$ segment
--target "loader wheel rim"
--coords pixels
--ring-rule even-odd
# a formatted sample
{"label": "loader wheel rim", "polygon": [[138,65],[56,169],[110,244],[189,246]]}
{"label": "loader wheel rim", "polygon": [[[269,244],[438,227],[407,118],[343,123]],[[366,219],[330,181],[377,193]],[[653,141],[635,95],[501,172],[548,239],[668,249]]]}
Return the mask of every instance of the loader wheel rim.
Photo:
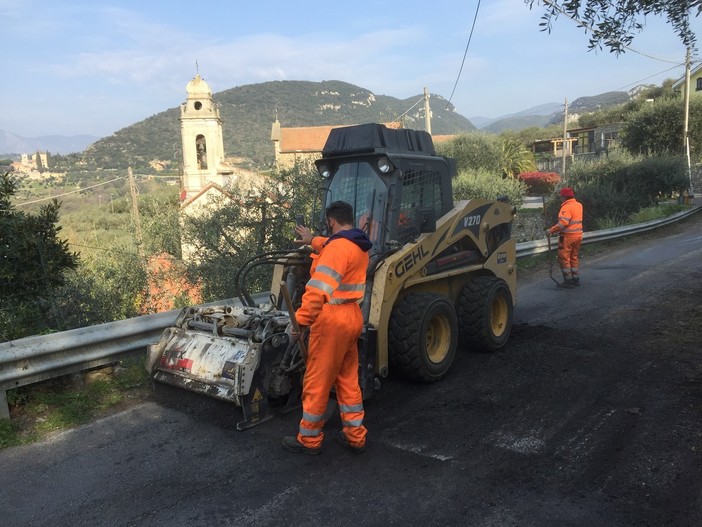
{"label": "loader wheel rim", "polygon": [[502,336],[509,327],[510,310],[506,298],[502,295],[496,295],[490,311],[490,327],[493,334],[497,337]]}
{"label": "loader wheel rim", "polygon": [[452,337],[451,326],[448,320],[445,316],[433,316],[427,325],[425,334],[426,340],[426,356],[432,363],[437,364],[441,363],[446,357],[450,350]]}

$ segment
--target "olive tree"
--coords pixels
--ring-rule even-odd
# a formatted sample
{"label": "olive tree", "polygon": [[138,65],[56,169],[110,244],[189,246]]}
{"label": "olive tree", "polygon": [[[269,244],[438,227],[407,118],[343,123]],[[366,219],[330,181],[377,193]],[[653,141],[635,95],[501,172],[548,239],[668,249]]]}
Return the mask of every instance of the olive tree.
{"label": "olive tree", "polygon": [[[209,206],[198,215],[185,218],[181,235],[186,245],[191,248],[192,258],[191,275],[202,284],[202,292],[205,302],[235,297],[241,292],[235,280],[237,273],[252,256],[260,253],[293,248],[295,217],[300,214],[311,220],[315,199],[316,190],[320,183],[317,172],[307,165],[301,165],[289,170],[281,170],[263,175],[257,183],[245,188],[237,185],[227,188],[225,192],[211,200]],[[269,289],[271,276],[269,268],[261,267],[253,270],[246,278],[246,289],[252,293]]]}
{"label": "olive tree", "polygon": [[531,9],[535,4],[543,6],[544,11],[540,25],[543,31],[550,31],[554,20],[561,15],[572,19],[589,32],[588,48],[592,49],[605,47],[617,54],[624,53],[635,37],[645,27],[646,17],[652,15],[663,17],[670,24],[683,45],[687,48],[695,48],[696,36],[690,24],[690,15],[698,16],[702,10],[702,3],[698,0],[524,0]]}
{"label": "olive tree", "polygon": [[12,204],[12,199],[17,189],[17,182],[7,173],[0,178],[0,296],[3,300],[0,306],[0,332],[4,339],[13,339],[46,331],[51,327],[49,322],[55,315],[55,291],[65,283],[65,273],[78,266],[78,255],[70,251],[67,242],[59,237],[60,226],[58,226],[60,203],[54,199],[34,214],[18,211]]}
{"label": "olive tree", "polygon": [[[632,154],[655,155],[668,155],[675,154],[680,155],[685,152],[683,140],[684,116],[682,100],[678,98],[663,98],[642,105],[639,110],[628,115],[621,133],[621,142]],[[702,156],[700,148],[702,141],[702,100],[695,99],[690,101],[690,115],[688,132],[690,140],[691,156],[695,161],[699,161]]]}

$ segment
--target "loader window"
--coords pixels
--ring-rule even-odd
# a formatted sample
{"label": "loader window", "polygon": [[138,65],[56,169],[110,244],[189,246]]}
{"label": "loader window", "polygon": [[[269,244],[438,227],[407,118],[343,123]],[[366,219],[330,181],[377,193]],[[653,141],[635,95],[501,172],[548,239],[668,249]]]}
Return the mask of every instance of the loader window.
{"label": "loader window", "polygon": [[441,182],[441,173],[431,170],[407,170],[403,174],[401,202],[397,222],[399,226],[396,238],[401,244],[416,239],[420,232],[419,223],[421,219],[419,213],[422,209],[429,209],[433,210],[436,218],[440,218],[446,210],[442,201]]}
{"label": "loader window", "polygon": [[365,230],[369,237],[374,243],[374,249],[378,250],[379,240],[384,217],[386,189],[385,184],[370,165],[364,162],[341,164],[330,184],[327,199],[327,203],[340,200],[350,203],[353,207],[356,220],[356,227]]}

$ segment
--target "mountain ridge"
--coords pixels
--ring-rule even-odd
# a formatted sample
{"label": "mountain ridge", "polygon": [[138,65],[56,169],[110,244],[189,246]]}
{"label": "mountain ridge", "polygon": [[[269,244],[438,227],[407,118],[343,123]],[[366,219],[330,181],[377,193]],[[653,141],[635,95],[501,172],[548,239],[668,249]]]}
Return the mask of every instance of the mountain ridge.
{"label": "mountain ridge", "polygon": [[[479,127],[482,130],[495,133],[499,133],[506,130],[518,130],[531,127],[545,127],[563,122],[563,113],[564,105],[560,103],[547,103],[496,119]],[[604,92],[594,96],[583,96],[572,101],[568,106],[569,118],[581,113],[587,113],[608,108],[628,102],[636,95],[636,91],[632,90],[628,92],[618,91]]]}
{"label": "mountain ridge", "polygon": [[[401,99],[385,95],[378,95],[364,88],[346,82],[333,81],[274,81],[240,86],[214,93],[213,98],[219,107],[223,125],[225,151],[229,156],[243,158],[252,166],[270,166],[274,158],[270,138],[271,125],[277,117],[283,127],[356,124],[366,122],[391,122],[401,117],[406,128],[424,129],[424,115],[423,94]],[[78,153],[86,165],[103,168],[149,167],[155,161],[165,161],[175,166],[180,153],[180,106],[164,110],[100,139],[87,135],[71,136],[45,136],[38,138],[25,138],[0,130],[0,151],[12,154],[46,151],[59,154]],[[547,126],[562,119],[562,103],[545,103],[494,119],[476,117],[479,128],[469,119],[457,113],[455,107],[439,94],[431,94],[432,116],[432,132],[436,135],[456,134],[478,129],[498,133],[504,130]],[[625,92],[606,92],[600,95],[577,98],[570,106],[574,112],[591,111],[628,101],[632,95]]]}
{"label": "mountain ridge", "polygon": [[[270,137],[272,123],[277,118],[283,127],[297,127],[327,125],[347,125],[368,122],[391,122],[401,117],[407,128],[424,129],[424,105],[417,105],[424,95],[400,99],[389,96],[375,94],[369,90],[341,81],[271,81],[262,83],[245,85],[214,93],[212,98],[219,107],[223,125],[224,149],[229,156],[248,159],[252,166],[262,168],[273,164],[273,148]],[[135,167],[146,167],[153,159],[172,160],[180,148],[179,107],[166,110],[99,140],[87,148],[82,157],[90,165],[112,168],[123,168],[125,158]],[[439,95],[431,94],[430,101],[435,101],[431,131],[436,134],[454,134],[474,130],[475,126],[466,118],[455,112],[455,108]]]}
{"label": "mountain ridge", "polygon": [[100,139],[99,137],[85,134],[69,136],[57,135],[50,135],[35,137],[24,137],[4,130],[0,130],[0,151],[5,155],[13,155],[26,154],[38,152],[45,152],[64,155],[72,153],[82,152],[91,144]]}
{"label": "mountain ridge", "polygon": [[468,117],[468,119],[476,125],[479,129],[483,129],[496,122],[503,120],[528,116],[549,116],[556,112],[558,109],[563,107],[562,103],[551,102],[549,103],[545,103],[516,112],[495,117],[475,116]]}

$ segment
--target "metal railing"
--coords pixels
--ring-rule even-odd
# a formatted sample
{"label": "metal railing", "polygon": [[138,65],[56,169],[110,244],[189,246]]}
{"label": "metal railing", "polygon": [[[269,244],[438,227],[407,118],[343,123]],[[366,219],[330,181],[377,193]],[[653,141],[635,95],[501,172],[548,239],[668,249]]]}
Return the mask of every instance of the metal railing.
{"label": "metal railing", "polygon": [[[689,210],[674,214],[663,219],[653,220],[647,222],[620,227],[588,232],[583,233],[583,244],[607,241],[629,235],[641,233],[674,223],[695,213],[702,207],[702,205],[694,205]],[[544,239],[530,241],[517,244],[517,258],[532,256],[548,251],[548,240]]]}
{"label": "metal railing", "polygon": [[[7,390],[50,379],[114,363],[125,355],[144,349],[147,345],[158,341],[164,329],[175,322],[179,309],[166,312],[65,331],[53,334],[29,337],[8,342],[0,343],[0,418],[9,418],[9,411],[6,394]],[[696,205],[687,210],[663,219],[628,226],[584,233],[583,243],[600,242],[647,231],[676,222],[697,212],[702,206]],[[532,256],[548,251],[548,244],[546,239],[517,243],[517,258]],[[254,296],[257,302],[264,302],[268,297],[267,292]],[[239,300],[226,300],[210,304],[240,304]]]}
{"label": "metal railing", "polygon": [[[28,337],[8,342],[0,343],[0,418],[9,418],[6,390],[90,369],[115,363],[125,356],[145,348],[149,344],[157,342],[165,328],[172,326],[181,310],[170,311],[44,335]],[[240,305],[240,300],[229,299],[206,305],[227,304]],[[264,302],[268,297],[267,293],[253,296],[257,302]]]}

